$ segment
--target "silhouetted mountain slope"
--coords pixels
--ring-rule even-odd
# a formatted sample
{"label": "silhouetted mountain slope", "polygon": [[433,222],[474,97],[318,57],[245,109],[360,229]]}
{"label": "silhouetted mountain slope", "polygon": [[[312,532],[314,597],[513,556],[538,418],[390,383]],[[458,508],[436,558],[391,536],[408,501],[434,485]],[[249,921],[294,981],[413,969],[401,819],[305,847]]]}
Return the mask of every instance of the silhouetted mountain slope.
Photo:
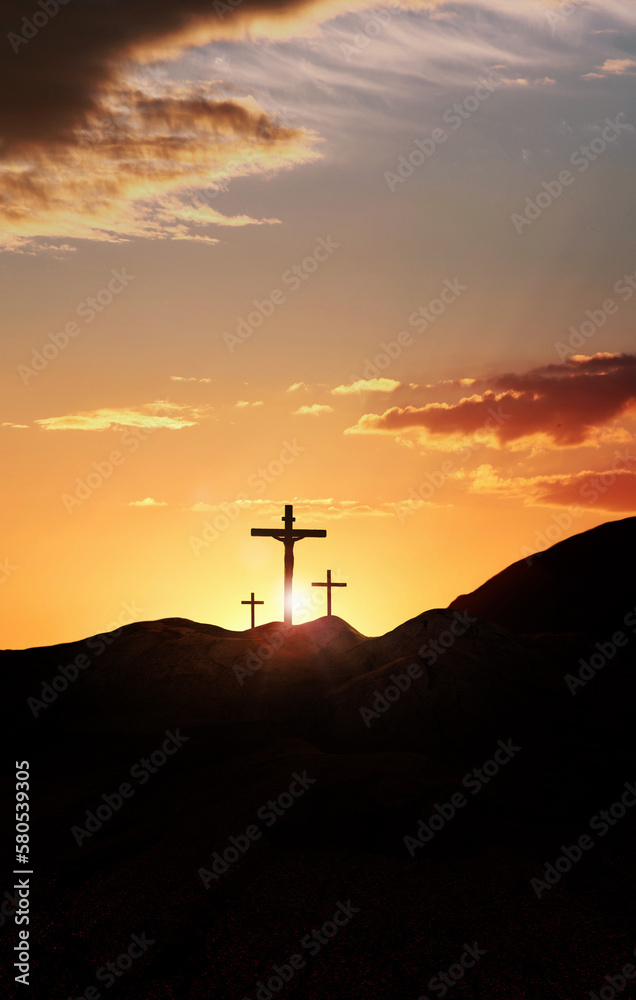
{"label": "silhouetted mountain slope", "polygon": [[[548,643],[512,634],[491,623],[464,618],[445,609],[425,612],[381,637],[367,638],[336,616],[289,627],[277,622],[244,632],[230,632],[178,619],[134,623],[118,631],[64,646],[0,653],[0,676],[13,708],[5,724],[18,731],[28,731],[34,724],[66,732],[154,733],[170,726],[217,726],[222,724],[279,722],[296,735],[356,750],[405,748],[436,753],[440,742],[487,725],[496,726],[519,705],[529,706],[550,690],[564,692],[562,663],[574,658],[578,641],[555,637]],[[359,711],[390,684],[392,674],[406,675],[409,686],[381,724],[366,728]]]}
{"label": "silhouetted mountain slope", "polygon": [[529,634],[543,632],[577,632],[609,637],[615,630],[620,629],[624,618],[636,605],[636,578],[632,556],[636,547],[636,516],[604,524],[555,544],[547,550],[514,563],[471,593],[460,596],[448,606],[452,609],[467,610],[470,614],[498,624],[512,631]]}
{"label": "silhouetted mountain slope", "polygon": [[[381,637],[364,637],[340,618],[321,618],[295,627],[273,622],[245,632],[232,632],[179,619],[134,623],[120,630],[62,646],[0,653],[0,680],[7,698],[0,707],[0,723],[23,745],[82,736],[124,742],[178,727],[215,733],[215,745],[232,744],[240,733],[260,734],[265,743],[274,736],[304,740],[324,751],[348,754],[409,752],[462,768],[476,755],[489,753],[498,740],[514,732],[540,747],[534,759],[542,775],[544,801],[558,797],[563,774],[571,776],[563,803],[589,795],[590,774],[579,770],[581,754],[595,758],[601,768],[612,740],[625,741],[631,724],[631,648],[613,662],[605,680],[593,678],[594,701],[580,693],[575,700],[564,678],[579,671],[579,659],[595,652],[591,639],[572,634],[522,635],[451,609],[436,609],[417,616]],[[563,738],[570,727],[577,739]],[[584,728],[583,751],[577,735]],[[551,748],[562,741],[558,754]]]}
{"label": "silhouetted mountain slope", "polygon": [[[630,579],[617,572],[628,559],[635,518],[569,539],[527,565],[515,565],[452,608],[425,611],[382,636],[365,637],[338,617],[291,626],[275,621],[241,633],[179,618],[134,624],[75,643],[0,653],[0,725],[15,752],[3,769],[6,815],[15,808],[13,760],[30,761],[33,853],[37,866],[37,903],[31,928],[41,998],[84,996],[98,969],[127,949],[131,934],[147,934],[154,944],[115,987],[121,1000],[268,1000],[260,986],[309,933],[329,921],[339,901],[351,901],[356,915],[285,989],[299,1000],[407,1000],[425,995],[430,977],[455,963],[466,940],[487,950],[462,997],[567,1000],[586,995],[631,956],[636,806],[592,838],[594,847],[539,898],[531,883],[608,808],[636,781],[634,726],[636,617],[620,650],[608,641],[636,600]],[[13,936],[0,933],[0,994],[10,995]],[[516,632],[496,622],[515,613]],[[482,596],[484,617],[469,602]]]}

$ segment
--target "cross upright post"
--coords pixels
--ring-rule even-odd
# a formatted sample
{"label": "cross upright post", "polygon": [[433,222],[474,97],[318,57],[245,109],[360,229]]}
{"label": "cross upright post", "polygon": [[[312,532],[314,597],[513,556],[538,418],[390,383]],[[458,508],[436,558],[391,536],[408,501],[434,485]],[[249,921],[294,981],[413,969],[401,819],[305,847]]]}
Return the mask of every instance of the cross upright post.
{"label": "cross upright post", "polygon": [[251,592],[251,600],[244,600],[240,602],[244,605],[251,605],[251,628],[254,629],[255,625],[255,605],[262,605],[266,602],[255,600],[254,592]]}
{"label": "cross upright post", "polygon": [[285,514],[281,519],[284,523],[284,530],[276,529],[251,528],[251,535],[261,537],[272,537],[284,543],[284,622],[287,626],[292,624],[293,612],[293,591],[294,543],[308,537],[326,537],[327,532],[323,529],[294,529],[293,505],[285,505]]}
{"label": "cross upright post", "polygon": [[333,587],[346,587],[347,583],[337,583],[332,581],[331,571],[330,568],[327,572],[327,582],[312,582],[313,587],[327,587],[327,616],[332,616],[332,598],[331,591]]}

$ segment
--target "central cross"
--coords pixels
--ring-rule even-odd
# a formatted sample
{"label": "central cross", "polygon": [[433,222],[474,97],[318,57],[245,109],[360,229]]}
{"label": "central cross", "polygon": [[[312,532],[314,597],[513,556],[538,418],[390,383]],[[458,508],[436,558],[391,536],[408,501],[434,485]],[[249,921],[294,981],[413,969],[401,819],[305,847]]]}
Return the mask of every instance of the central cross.
{"label": "central cross", "polygon": [[292,624],[293,593],[294,543],[308,537],[326,537],[327,533],[325,529],[303,530],[294,528],[293,505],[285,505],[285,514],[281,519],[284,523],[284,530],[274,529],[251,528],[251,536],[272,537],[284,543],[284,622],[287,626]]}

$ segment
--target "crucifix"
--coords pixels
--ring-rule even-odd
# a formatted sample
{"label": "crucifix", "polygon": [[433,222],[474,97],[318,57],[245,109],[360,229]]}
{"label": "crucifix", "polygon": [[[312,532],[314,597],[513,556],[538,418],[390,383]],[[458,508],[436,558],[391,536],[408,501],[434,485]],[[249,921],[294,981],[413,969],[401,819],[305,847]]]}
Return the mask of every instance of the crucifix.
{"label": "crucifix", "polygon": [[272,537],[284,543],[284,622],[287,626],[292,624],[293,579],[294,557],[293,547],[295,542],[307,537],[326,537],[327,532],[323,529],[309,530],[294,529],[293,525],[295,521],[292,505],[285,505],[285,515],[281,519],[285,524],[284,530],[278,529],[271,529],[251,528],[251,536]]}
{"label": "crucifix", "polygon": [[251,628],[254,629],[255,625],[255,604],[262,605],[266,602],[254,600],[256,599],[253,591],[250,600],[244,600],[240,602],[244,605],[251,605]]}
{"label": "crucifix", "polygon": [[327,615],[332,616],[332,600],[331,589],[334,587],[346,587],[347,583],[340,583],[332,582],[331,573],[330,568],[327,572],[327,582],[313,582],[312,587],[327,587]]}

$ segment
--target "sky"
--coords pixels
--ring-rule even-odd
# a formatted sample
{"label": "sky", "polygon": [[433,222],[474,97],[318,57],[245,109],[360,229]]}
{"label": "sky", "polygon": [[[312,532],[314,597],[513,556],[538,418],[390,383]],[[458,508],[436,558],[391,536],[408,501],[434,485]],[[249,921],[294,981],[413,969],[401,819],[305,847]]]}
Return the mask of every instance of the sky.
{"label": "sky", "polygon": [[327,528],[327,539],[307,539],[296,545],[295,622],[324,615],[326,570],[348,587],[333,592],[334,611],[366,635],[378,635],[429,608],[444,607],[514,561],[605,521],[632,515],[636,499],[636,348],[636,205],[632,191],[636,134],[636,8],[631,0],[549,3],[537,0],[371,4],[366,0],[257,0],[143,4],[77,0],[44,10],[8,0],[0,72],[0,275],[3,319],[0,430],[5,469],[0,557],[1,647],[17,648],[71,641],[137,620],[180,617],[242,630],[250,624],[244,600],[257,593],[257,623],[282,619],[282,546],[272,539],[250,537],[251,527],[279,527],[285,503],[294,503],[297,528]]}

